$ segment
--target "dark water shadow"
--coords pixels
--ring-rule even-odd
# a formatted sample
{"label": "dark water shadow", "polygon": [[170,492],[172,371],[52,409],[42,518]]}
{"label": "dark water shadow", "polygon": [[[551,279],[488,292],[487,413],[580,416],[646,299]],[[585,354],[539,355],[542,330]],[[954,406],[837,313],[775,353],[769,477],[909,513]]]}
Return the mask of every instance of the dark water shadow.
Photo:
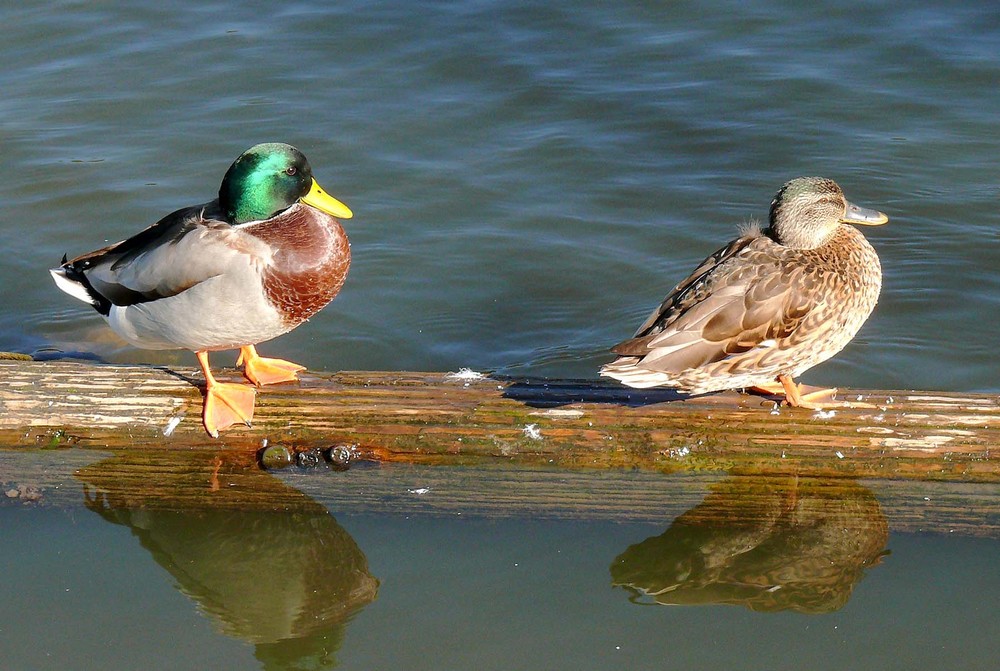
{"label": "dark water shadow", "polygon": [[853,481],[798,478],[771,479],[733,476],[712,486],[704,501],[675,519],[664,533],[630,546],[611,563],[610,570],[613,586],[626,588],[634,602],[646,604],[683,605],[730,604],[767,612],[790,610],[805,613],[830,613],[843,607],[867,570],[878,565],[887,553],[888,523],[873,492]]}
{"label": "dark water shadow", "polygon": [[671,389],[662,388],[638,389],[626,387],[612,381],[582,379],[568,380],[516,377],[491,373],[490,378],[506,384],[503,396],[523,403],[531,407],[548,408],[579,403],[594,403],[615,404],[630,407],[638,407],[661,403],[681,401],[696,397]]}
{"label": "dark water shadow", "polygon": [[76,475],[84,483],[85,506],[111,523],[127,527],[156,562],[172,576],[177,586],[223,634],[253,645],[255,654],[265,669],[330,669],[338,665],[335,655],[341,646],[345,626],[352,616],[377,597],[379,581],[369,573],[366,556],[323,505],[238,457],[234,463],[214,453],[195,453],[181,466],[158,461],[159,455],[123,453],[81,469]]}
{"label": "dark water shadow", "polygon": [[163,373],[204,391],[205,385],[205,380],[200,377],[192,377],[168,367],[160,365],[156,365],[154,366],[148,366],[147,368]]}
{"label": "dark water shadow", "polygon": [[55,348],[43,347],[31,351],[29,355],[35,361],[43,362],[60,361],[82,361],[90,363],[108,364],[107,360],[95,353],[87,351],[77,350],[72,350],[68,351]]}

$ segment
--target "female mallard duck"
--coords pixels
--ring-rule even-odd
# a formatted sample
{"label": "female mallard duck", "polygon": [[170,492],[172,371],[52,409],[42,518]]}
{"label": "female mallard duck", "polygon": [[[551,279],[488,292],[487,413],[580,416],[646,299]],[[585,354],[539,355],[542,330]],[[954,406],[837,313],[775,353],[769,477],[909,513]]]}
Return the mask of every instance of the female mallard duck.
{"label": "female mallard duck", "polygon": [[63,263],[51,272],[60,289],[96,308],[117,334],[136,347],[151,349],[185,348],[195,352],[206,380],[203,420],[206,430],[215,438],[220,430],[240,422],[249,426],[254,412],[254,387],[217,382],[209,369],[208,351],[238,349],[246,377],[257,386],[295,380],[303,367],[284,360],[259,357],[254,345],[290,331],[322,308],[338,294],[350,266],[350,247],[345,232],[334,217],[345,219],[353,216],[349,208],[324,192],[313,178],[309,163],[302,153],[288,144],[266,143],[249,148],[228,168],[215,201],[175,211],[131,238]]}
{"label": "female mallard duck", "polygon": [[632,387],[670,386],[691,394],[752,387],[771,393],[783,393],[789,406],[821,407],[802,394],[792,379],[839,352],[854,336],[875,308],[882,284],[879,257],[860,231],[844,224],[882,225],[889,220],[883,213],[855,206],[846,200],[840,187],[830,179],[811,177],[790,180],[779,190],[771,204],[768,229],[755,227],[706,259],[689,277],[675,287],[632,338],[611,348],[620,357],[599,371]]}

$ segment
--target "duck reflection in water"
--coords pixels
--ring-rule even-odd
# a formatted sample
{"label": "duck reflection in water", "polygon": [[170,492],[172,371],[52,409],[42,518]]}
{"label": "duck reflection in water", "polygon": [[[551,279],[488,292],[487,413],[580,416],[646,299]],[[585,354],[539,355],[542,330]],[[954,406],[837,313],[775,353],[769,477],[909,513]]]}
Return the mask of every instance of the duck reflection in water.
{"label": "duck reflection in water", "polygon": [[[180,590],[195,602],[223,634],[250,643],[264,668],[334,668],[346,621],[376,597],[379,583],[369,572],[367,560],[358,545],[321,504],[249,464],[226,464],[216,455],[196,455],[183,466],[154,463],[161,455],[121,455],[80,470],[77,475],[85,484],[85,505],[108,521],[128,527],[156,562],[172,576]],[[156,486],[148,485],[154,470]]]}
{"label": "duck reflection in water", "polygon": [[636,602],[675,605],[727,604],[741,605],[755,611],[791,610],[806,613],[828,613],[842,608],[867,568],[876,566],[887,552],[888,524],[872,491],[852,481],[789,478],[780,480],[733,476],[715,485],[702,503],[677,518],[664,533],[631,546],[615,559],[610,568],[613,585],[628,589]]}

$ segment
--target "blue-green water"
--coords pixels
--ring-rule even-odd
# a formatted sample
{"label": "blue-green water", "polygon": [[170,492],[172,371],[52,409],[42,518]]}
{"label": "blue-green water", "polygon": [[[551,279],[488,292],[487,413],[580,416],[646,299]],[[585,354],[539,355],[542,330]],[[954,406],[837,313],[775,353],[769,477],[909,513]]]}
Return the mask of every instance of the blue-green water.
{"label": "blue-green water", "polygon": [[[1000,15],[989,4],[933,2],[443,2],[287,2],[277,3],[31,3],[1,8],[0,185],[0,350],[191,367],[189,352],[140,352],[117,341],[94,311],[56,290],[46,271],[62,258],[126,237],[178,207],[211,200],[227,167],[244,148],[261,141],[287,141],[305,151],[321,184],[352,207],[353,265],[342,295],[306,325],[260,349],[319,369],[483,370],[562,377],[590,377],[675,282],[751,218],[764,218],[775,189],[792,176],[818,174],[836,179],[851,200],[889,213],[890,226],[865,231],[882,258],[885,288],[875,314],[844,353],[804,376],[806,383],[854,387],[998,391],[995,318],[999,308]],[[242,633],[271,625],[225,625],[156,541],[135,532],[144,523],[123,513],[109,522],[83,506],[78,502],[57,507],[11,505],[0,508],[3,569],[0,656],[8,668],[217,668],[292,667],[297,653],[318,668],[636,668],[994,668],[997,655],[995,539],[889,531],[889,557],[866,571],[843,606],[823,616],[715,605],[642,606],[611,584],[610,566],[629,546],[663,533],[686,506],[638,521],[540,519],[532,509],[502,518],[434,514],[408,518],[389,504],[345,510],[318,497],[322,526],[366,558],[371,582],[314,642],[317,653],[256,648]],[[294,553],[279,570],[302,570],[304,555]],[[19,474],[0,470],[5,487]]]}
{"label": "blue-green water", "polygon": [[672,285],[751,217],[763,218],[775,190],[789,177],[814,173],[835,178],[853,201],[887,211],[891,225],[867,232],[882,257],[886,285],[875,315],[844,354],[806,376],[807,381],[840,386],[961,390],[997,390],[993,320],[1000,294],[996,158],[1000,153],[1000,17],[990,7],[947,3],[695,3],[407,2],[322,4],[292,1],[280,3],[102,4],[67,2],[4,9],[0,114],[3,283],[6,308],[0,318],[0,350],[86,352],[111,360],[194,365],[189,353],[149,353],[123,348],[92,310],[55,290],[45,271],[60,259],[127,236],[176,208],[211,199],[229,163],[247,146],[266,139],[292,142],[307,154],[321,183],[352,207],[353,267],[342,295],[309,324],[263,348],[318,369],[488,369],[557,376],[593,376],[610,345],[629,335]]}
{"label": "blue-green water", "polygon": [[[261,474],[249,480],[222,468],[219,490],[198,506],[166,494],[144,496],[124,478],[123,460],[64,451],[1,456],[4,464],[46,462],[49,481],[40,501],[0,503],[4,669],[212,668],[217,669],[721,669],[992,669],[1000,650],[996,595],[1000,593],[1000,574],[991,566],[1000,548],[995,487],[965,487],[966,500],[992,504],[992,513],[955,510],[954,527],[941,514],[941,501],[957,490],[885,483],[618,474],[364,466],[344,472]],[[213,466],[204,458],[172,477],[209,486]],[[237,509],[262,488],[282,504],[275,509]]]}

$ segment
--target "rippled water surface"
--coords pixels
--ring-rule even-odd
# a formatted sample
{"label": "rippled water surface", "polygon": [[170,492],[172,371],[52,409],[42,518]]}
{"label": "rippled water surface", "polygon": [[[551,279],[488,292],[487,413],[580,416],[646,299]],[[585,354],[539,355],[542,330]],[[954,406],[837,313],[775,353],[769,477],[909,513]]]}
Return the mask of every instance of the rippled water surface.
{"label": "rippled water surface", "polygon": [[[865,231],[883,260],[884,286],[880,304],[857,338],[838,357],[806,374],[805,382],[851,387],[1000,392],[995,354],[999,294],[1000,14],[984,2],[730,2],[256,2],[158,3],[89,2],[9,3],[0,12],[5,38],[0,45],[0,203],[0,352],[193,367],[191,353],[132,350],[117,339],[93,310],[55,289],[46,271],[61,260],[131,235],[174,209],[211,200],[231,160],[257,141],[287,141],[305,151],[321,184],[351,207],[352,269],[341,295],[307,324],[260,348],[317,369],[482,370],[559,377],[594,377],[612,344],[627,336],[677,281],[751,219],[764,219],[775,190],[790,177],[817,174],[834,178],[852,201],[887,212],[890,225]],[[228,520],[173,520],[134,511],[134,502],[84,507],[83,497],[67,506],[1,507],[5,591],[0,646],[15,668],[690,668],[991,668],[997,657],[995,539],[894,532],[864,559],[851,599],[821,614],[692,603],[707,597],[667,584],[686,604],[659,607],[663,576],[639,588],[613,587],[612,563],[632,546],[661,535],[683,547],[748,542],[727,532],[680,540],[665,532],[686,506],[630,523],[613,519],[539,520],[534,516],[407,516],[387,505],[383,514],[317,500],[303,514],[354,568],[333,580],[342,591],[302,610],[332,625],[313,629],[291,618],[316,585],[290,582],[260,598],[285,614],[262,620],[224,592],[251,589],[205,557]],[[299,534],[288,532],[295,553],[256,560],[282,574],[316,561]],[[269,520],[234,521],[248,536],[229,541],[260,551],[261,538],[282,537]],[[269,646],[260,633],[311,638],[301,647]],[[18,474],[0,470],[0,485],[15,486]]]}
{"label": "rippled water surface", "polygon": [[875,316],[843,354],[806,377],[830,385],[968,390],[998,390],[993,352],[998,295],[996,156],[1000,155],[1000,19],[992,9],[936,3],[649,3],[314,3],[292,2],[117,6],[71,2],[1,10],[7,31],[0,74],[5,216],[0,221],[5,308],[0,318],[0,348],[25,352],[93,354],[108,360],[194,365],[190,353],[142,352],[121,345],[92,310],[55,290],[45,270],[61,259],[128,236],[175,208],[212,199],[231,160],[258,141],[283,140],[303,148],[323,184],[352,207],[353,267],[342,295],[309,324],[264,347],[317,369],[489,369],[557,376],[593,376],[610,345],[628,335],[674,283],[750,218],[764,218],[775,190],[789,177],[814,173],[835,178],[853,201],[887,211],[891,225],[866,231],[883,259],[886,286]]}

